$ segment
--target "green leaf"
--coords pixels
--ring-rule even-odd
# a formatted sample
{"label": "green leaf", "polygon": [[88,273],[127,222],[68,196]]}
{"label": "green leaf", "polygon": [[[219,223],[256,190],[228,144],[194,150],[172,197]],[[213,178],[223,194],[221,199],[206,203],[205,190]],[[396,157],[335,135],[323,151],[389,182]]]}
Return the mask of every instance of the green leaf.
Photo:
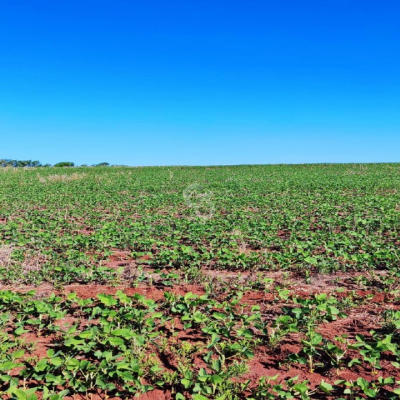
{"label": "green leaf", "polygon": [[377,394],[377,391],[373,389],[364,389],[364,393],[369,397],[374,398],[376,398]]}
{"label": "green leaf", "polygon": [[312,337],[311,342],[311,344],[316,345],[320,344],[321,343],[323,338],[321,334],[317,333]]}
{"label": "green leaf", "polygon": [[224,379],[219,375],[211,375],[210,378],[210,382],[214,384],[216,384],[224,382]]}
{"label": "green leaf", "polygon": [[366,380],[360,377],[358,378],[357,379],[357,385],[361,387],[361,389],[365,391],[369,386],[369,382]]}
{"label": "green leaf", "polygon": [[187,379],[181,379],[181,383],[184,387],[185,389],[189,389],[192,383],[191,380]]}
{"label": "green leaf", "polygon": [[349,368],[350,367],[352,367],[354,365],[360,365],[361,363],[361,361],[357,358],[353,359],[348,363]]}
{"label": "green leaf", "polygon": [[120,329],[114,330],[110,333],[114,336],[117,336],[122,337],[126,339],[130,339],[134,337],[135,335],[135,333],[129,329],[125,329]]}
{"label": "green leaf", "polygon": [[332,385],[328,383],[323,380],[322,380],[319,386],[320,389],[326,393],[330,394],[333,389],[333,387]]}
{"label": "green leaf", "polygon": [[208,398],[202,395],[198,394],[193,394],[192,397],[193,400],[209,400]]}
{"label": "green leaf", "polygon": [[29,330],[25,330],[22,326],[18,328],[14,331],[14,334],[17,336],[19,336],[27,332],[29,332]]}

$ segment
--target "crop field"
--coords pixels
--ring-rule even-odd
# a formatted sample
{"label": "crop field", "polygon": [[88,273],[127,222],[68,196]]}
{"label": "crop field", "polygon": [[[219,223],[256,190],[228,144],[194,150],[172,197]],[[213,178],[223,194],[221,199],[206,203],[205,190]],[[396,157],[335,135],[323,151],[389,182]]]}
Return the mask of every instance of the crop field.
{"label": "crop field", "polygon": [[170,399],[179,400],[350,399],[400,399],[400,164],[303,165],[191,167],[0,168],[0,398],[24,400],[47,399]]}

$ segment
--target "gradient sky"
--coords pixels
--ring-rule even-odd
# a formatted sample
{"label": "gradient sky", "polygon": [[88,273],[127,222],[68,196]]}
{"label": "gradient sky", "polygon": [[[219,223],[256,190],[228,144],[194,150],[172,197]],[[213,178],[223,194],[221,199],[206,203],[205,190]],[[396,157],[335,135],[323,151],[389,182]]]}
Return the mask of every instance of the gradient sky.
{"label": "gradient sky", "polygon": [[396,0],[375,1],[363,0],[286,1],[244,0],[191,1],[163,0],[66,1],[2,0],[0,12],[0,158],[33,159],[51,163],[64,160],[90,164],[105,161],[116,164],[137,165],[182,165],[341,162],[400,162],[400,2]]}

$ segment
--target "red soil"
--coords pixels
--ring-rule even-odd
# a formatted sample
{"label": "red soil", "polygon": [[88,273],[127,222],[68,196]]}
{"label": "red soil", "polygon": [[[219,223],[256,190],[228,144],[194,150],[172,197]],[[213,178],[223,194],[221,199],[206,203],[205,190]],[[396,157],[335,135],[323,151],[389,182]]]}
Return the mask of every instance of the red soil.
{"label": "red soil", "polygon": [[[249,371],[242,379],[250,379],[254,385],[261,376],[273,376],[279,373],[279,380],[290,377],[299,376],[299,381],[308,380],[312,388],[320,384],[321,380],[332,383],[337,379],[356,380],[359,376],[371,381],[372,372],[367,365],[354,367],[350,370],[346,368],[340,369],[316,367],[314,372],[310,373],[308,366],[299,364],[289,366],[284,362],[289,354],[298,354],[301,350],[301,334],[296,333],[285,338],[275,350],[263,345],[257,348],[254,359],[249,362]],[[343,335],[348,335],[348,339],[354,340],[356,334],[368,335],[370,330],[379,329],[378,318],[386,308],[400,309],[400,304],[393,301],[388,308],[387,302],[392,300],[387,294],[373,290],[356,289],[350,281],[347,289],[335,295],[340,298],[348,296],[350,291],[360,298],[366,298],[366,304],[348,311],[348,317],[337,321],[320,324],[317,329],[325,339],[334,341],[336,336]],[[170,291],[176,294],[183,295],[189,292],[200,295],[205,293],[203,285],[176,285],[172,287],[159,287],[144,285],[134,288],[122,285],[117,287],[100,285],[86,285],[75,284],[66,286],[61,290],[52,290],[51,286],[45,284],[35,289],[38,297],[46,296],[53,292],[60,294],[66,294],[74,292],[81,298],[93,298],[102,293],[114,295],[119,289],[129,295],[139,294],[156,301],[163,300],[165,291]],[[240,303],[250,305],[259,305],[264,315],[271,313],[271,317],[281,308],[283,301],[278,301],[276,293],[257,291],[246,291]],[[171,346],[175,343],[178,347],[184,340],[193,344],[206,341],[201,331],[193,329],[184,330],[181,321],[177,318],[165,325],[165,330],[177,333],[175,337],[171,334]],[[329,293],[333,292],[331,282],[324,287],[325,277],[321,277],[313,284],[307,285],[301,281],[290,285],[291,292],[305,298],[322,292]],[[31,355],[41,358],[46,356],[46,351],[52,347],[53,336],[38,336],[33,333],[22,335],[26,342],[38,342]],[[155,390],[134,398],[141,400],[169,400],[173,398],[171,393]],[[174,370],[177,364],[172,353],[167,350],[164,354],[158,355],[166,370]],[[382,369],[377,376],[399,376],[399,371],[387,360],[382,360]],[[56,323],[64,329],[77,322],[75,318],[66,317]],[[111,256],[110,263],[118,263],[123,262],[127,255],[121,253]],[[207,366],[201,358],[197,358],[194,363],[194,367],[198,368]],[[346,358],[351,359],[357,356],[356,350],[348,350]],[[33,288],[27,286],[12,289],[23,293]],[[344,281],[348,280],[351,274],[342,275],[338,274],[344,287]],[[99,400],[103,397],[92,395],[91,400]],[[75,399],[82,399],[78,395]]]}

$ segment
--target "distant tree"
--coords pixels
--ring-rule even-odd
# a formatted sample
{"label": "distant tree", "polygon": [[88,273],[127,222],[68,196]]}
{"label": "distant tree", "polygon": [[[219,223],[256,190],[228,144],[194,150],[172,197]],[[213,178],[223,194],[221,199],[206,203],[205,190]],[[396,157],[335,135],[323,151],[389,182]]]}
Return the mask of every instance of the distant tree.
{"label": "distant tree", "polygon": [[63,161],[65,162],[60,162],[54,165],[54,167],[73,167],[76,165],[72,162],[67,162]]}
{"label": "distant tree", "polygon": [[6,165],[4,166],[8,166],[17,167],[18,165],[18,161],[16,160],[6,160]]}
{"label": "distant tree", "polygon": [[42,165],[39,161],[25,160],[18,160],[4,159],[0,159],[0,167],[5,167],[9,166],[14,167],[39,167]]}
{"label": "distant tree", "polygon": [[102,167],[109,166],[111,165],[107,162],[103,162],[98,164],[92,165],[96,167]]}
{"label": "distant tree", "polygon": [[42,165],[39,161],[25,160],[23,161],[17,161],[17,167],[41,167]]}

